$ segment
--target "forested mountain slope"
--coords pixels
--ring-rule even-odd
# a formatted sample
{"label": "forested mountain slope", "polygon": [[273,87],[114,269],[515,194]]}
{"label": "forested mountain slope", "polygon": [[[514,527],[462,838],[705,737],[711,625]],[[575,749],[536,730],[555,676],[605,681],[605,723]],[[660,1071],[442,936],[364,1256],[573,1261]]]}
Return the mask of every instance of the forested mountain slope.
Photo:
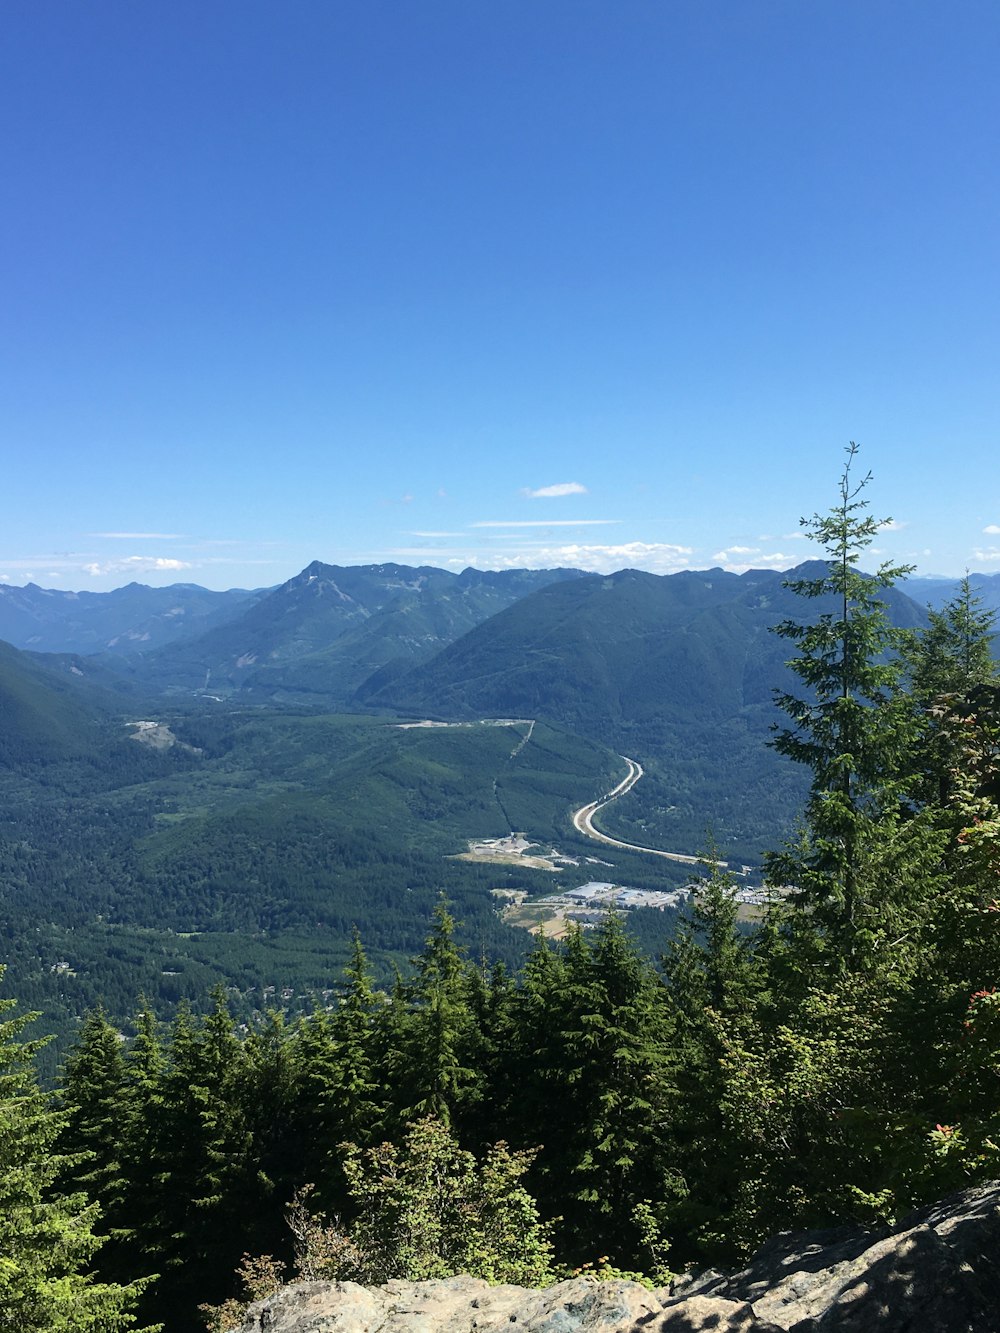
{"label": "forested mountain slope", "polygon": [[[185,997],[197,1003],[220,977],[234,987],[247,1014],[265,1004],[268,985],[298,1006],[312,989],[326,989],[347,951],[352,925],[363,929],[382,975],[419,948],[436,895],[444,888],[460,906],[472,944],[513,962],[523,954],[528,937],[500,922],[493,887],[551,892],[559,875],[543,869],[457,860],[470,841],[518,832],[584,855],[598,849],[573,834],[568,813],[612,786],[624,765],[604,746],[539,724],[404,729],[390,720],[252,709],[240,712],[213,705],[213,713],[159,715],[158,748],[135,741],[135,728],[93,715],[53,714],[53,745],[15,756],[0,774],[0,914],[4,928],[5,991],[46,1012],[46,1022],[64,1033],[87,1007],[101,1000],[121,1019],[142,991],[159,1010]],[[613,857],[624,883],[658,882],[663,872],[626,855]]]}
{"label": "forested mountain slope", "polygon": [[484,572],[470,569],[459,575],[430,567],[413,568],[393,564],[351,567],[329,566],[316,561],[290,580],[252,604],[245,613],[193,641],[174,645],[144,659],[135,669],[140,678],[165,688],[229,695],[239,691],[258,700],[301,701],[329,708],[343,705],[366,678],[380,669],[394,672],[421,661],[474,626],[530,592],[555,581],[579,577],[579,571],[568,570]]}
{"label": "forested mountain slope", "polygon": [[[72,794],[73,744],[48,764],[18,759],[5,775],[0,843],[5,929],[23,983],[77,1005],[112,994],[116,1018],[90,1013],[60,1083],[61,1119],[47,1118],[26,1069],[36,1052],[18,1045],[20,1021],[0,1021],[0,1066],[17,1071],[0,1111],[13,1128],[0,1150],[2,1185],[21,1210],[1,1219],[18,1245],[45,1222],[30,1164],[48,1162],[53,1224],[67,1226],[82,1193],[98,1201],[109,1238],[97,1262],[108,1302],[133,1298],[117,1285],[158,1273],[142,1294],[144,1314],[181,1333],[199,1328],[198,1304],[236,1297],[239,1256],[252,1289],[279,1281],[281,1258],[333,1279],[370,1282],[472,1272],[491,1279],[546,1282],[568,1269],[641,1270],[662,1286],[673,1264],[739,1262],[773,1232],[863,1221],[879,1227],[952,1189],[996,1176],[1000,1157],[998,794],[1000,681],[991,650],[996,619],[965,584],[918,636],[899,628],[921,612],[892,590],[904,569],[860,575],[848,558],[880,530],[849,478],[853,444],[834,512],[807,525],[831,553],[779,592],[766,579],[681,581],[680,646],[645,619],[651,592],[634,573],[572,585],[576,647],[619,735],[667,706],[635,689],[612,706],[611,685],[630,663],[618,640],[650,641],[664,662],[712,667],[724,644],[753,643],[758,618],[775,617],[790,688],[777,698],[776,759],[801,768],[807,789],[799,835],[768,856],[766,916],[747,932],[733,879],[715,867],[656,960],[642,956],[619,916],[587,923],[556,947],[542,938],[516,971],[488,964],[504,950],[503,925],[488,907],[501,866],[467,870],[447,852],[471,831],[505,830],[522,811],[557,833],[586,771],[592,800],[620,774],[620,760],[597,742],[532,719],[405,728],[392,719],[225,706],[159,718],[155,776]],[[330,978],[356,912],[385,940],[425,932],[424,951],[382,992],[355,936],[342,986]],[[166,998],[189,998],[205,973],[226,978],[200,1017],[181,1004],[167,1033],[147,1006],[124,1024],[124,992],[139,967]],[[702,705],[719,726],[738,686],[745,709],[755,693],[748,652],[741,673],[721,669]],[[299,1022],[287,1021],[296,988],[264,983],[296,956],[321,979]],[[8,698],[30,732],[43,683],[13,655]],[[442,882],[474,927],[463,951]],[[549,650],[538,615],[521,652]],[[974,1248],[962,1253],[961,1273],[993,1265]],[[52,1298],[68,1290],[35,1271],[35,1287]],[[210,1314],[214,1328],[233,1327],[231,1303]],[[45,925],[55,886],[64,921]],[[150,908],[169,914],[167,926],[144,925]],[[900,1280],[912,1284],[912,1247]]]}
{"label": "forested mountain slope", "polygon": [[[782,670],[788,649],[770,630],[797,608],[797,598],[782,584],[822,569],[822,562],[811,562],[785,573],[763,570],[738,575],[719,570],[659,576],[631,569],[607,576],[595,575],[541,589],[484,623],[387,687],[362,689],[360,697],[416,714],[465,716],[521,710],[557,719],[603,739],[623,740],[638,729],[647,735],[665,720],[700,716],[715,721],[746,708],[772,707],[774,687],[788,684]],[[912,628],[925,622],[923,609],[894,589],[886,595],[894,623]]]}
{"label": "forested mountain slope", "polygon": [[39,652],[91,654],[101,652],[124,655],[148,651],[174,640],[202,633],[218,623],[235,615],[243,605],[262,594],[236,588],[221,593],[187,583],[158,588],[132,583],[109,592],[70,591],[43,588],[31,583],[23,587],[0,584],[0,638],[17,647]]}
{"label": "forested mountain slope", "polygon": [[140,695],[97,661],[69,655],[33,655],[0,641],[0,780],[7,773],[37,772],[48,765],[54,775],[60,764],[86,759],[96,770],[107,768],[136,747],[125,748],[122,728],[115,720],[121,710],[134,704]]}
{"label": "forested mountain slope", "polygon": [[[911,575],[903,585],[908,595],[922,605],[926,604],[938,610],[956,595],[958,580]],[[979,599],[983,607],[992,610],[1000,610],[1000,574],[974,573],[967,575],[972,594]]]}
{"label": "forested mountain slope", "polygon": [[[798,609],[796,595],[783,585],[787,578],[807,577],[826,566],[813,561],[787,573],[756,569],[739,576],[719,570],[658,576],[631,569],[540,589],[478,627],[422,665],[378,689],[375,681],[358,693],[365,702],[429,717],[523,714],[544,717],[641,759],[648,774],[629,799],[608,812],[614,828],[637,841],[681,850],[702,848],[709,828],[721,845],[750,858],[780,837],[793,818],[803,791],[797,773],[766,746],[774,718],[774,693],[788,687],[787,647],[771,629]],[[886,598],[894,623],[909,628],[925,623],[925,612],[901,591],[891,589]]]}

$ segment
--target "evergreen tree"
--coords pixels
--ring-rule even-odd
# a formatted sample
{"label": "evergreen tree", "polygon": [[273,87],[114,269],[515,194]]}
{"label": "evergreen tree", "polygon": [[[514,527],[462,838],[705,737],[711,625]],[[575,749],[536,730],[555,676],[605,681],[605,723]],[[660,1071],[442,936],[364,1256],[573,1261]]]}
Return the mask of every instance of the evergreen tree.
{"label": "evergreen tree", "polygon": [[911,692],[917,702],[926,703],[942,695],[967,692],[976,686],[996,679],[998,668],[992,652],[997,612],[983,607],[982,598],[974,594],[967,574],[961,581],[957,593],[939,610],[928,608],[928,626],[917,635],[909,654],[910,664]]}
{"label": "evergreen tree", "polygon": [[777,700],[793,724],[777,732],[775,747],[812,771],[801,841],[768,861],[771,883],[782,887],[756,955],[766,971],[767,1001],[745,1032],[724,1031],[723,1137],[740,1148],[746,1164],[726,1226],[751,1246],[767,1225],[797,1225],[885,1207],[897,1126],[917,1103],[933,1024],[922,1018],[903,1033],[902,1014],[917,1015],[912,1003],[940,913],[942,835],[932,812],[922,809],[914,762],[923,726],[902,685],[907,636],[891,624],[882,594],[909,571],[903,566],[883,565],[871,576],[854,567],[883,524],[866,513],[869,474],[856,483],[851,475],[858,448],[850,444],[838,502],[830,514],[802,521],[809,535],[824,545],[828,559],[823,576],[791,582],[792,589],[819,605],[814,622],[784,621],[776,631],[795,644],[799,653],[789,664],[804,686],[801,695],[782,693]]}
{"label": "evergreen tree", "polygon": [[102,1246],[98,1261],[102,1274],[122,1279],[129,1273],[128,1242],[130,1127],[133,1111],[132,1089],[123,1049],[123,1039],[100,1009],[91,1012],[84,1021],[77,1043],[68,1056],[61,1079],[60,1102],[64,1115],[58,1146],[68,1162],[66,1182],[100,1205],[102,1230],[112,1238]]}
{"label": "evergreen tree", "polygon": [[771,745],[812,772],[804,844],[769,859],[771,882],[794,884],[817,926],[843,964],[854,960],[881,911],[870,871],[884,849],[887,835],[907,808],[910,754],[916,733],[914,717],[901,687],[902,632],[891,623],[882,594],[908,573],[911,567],[883,564],[870,576],[854,567],[885,521],[869,516],[863,495],[871,474],[856,482],[851,471],[859,448],[852,441],[841,478],[839,500],[830,513],[801,520],[807,535],[822,545],[828,557],[824,574],[788,582],[787,587],[819,606],[819,615],[809,623],[785,619],[775,630],[794,645],[797,654],[788,664],[804,686],[802,694],[778,693],[777,702],[792,724],[777,731]]}
{"label": "evergreen tree", "polygon": [[343,1209],[343,1182],[338,1168],[339,1154],[336,1146],[342,1139],[335,1107],[332,1114],[327,1099],[336,1079],[336,1051],[332,1035],[330,1014],[323,1008],[317,1007],[297,1024],[293,1046],[294,1068],[294,1099],[290,1113],[292,1141],[298,1145],[298,1183],[308,1182],[316,1191],[316,1204],[325,1212],[334,1215]]}
{"label": "evergreen tree", "polygon": [[589,1037],[594,1044],[592,1060],[599,1076],[594,1091],[593,1143],[580,1174],[589,1176],[588,1200],[596,1211],[602,1252],[616,1250],[633,1265],[641,1263],[640,1236],[635,1214],[636,1206],[653,1196],[661,1202],[676,1188],[669,1157],[667,1128],[676,1102],[676,1063],[674,1027],[661,978],[632,942],[621,919],[612,913],[598,930],[590,965],[600,1005]]}
{"label": "evergreen tree", "polygon": [[667,1126],[673,1099],[672,1029],[664,990],[650,964],[639,956],[617,917],[611,917],[592,946],[580,930],[572,934],[562,958],[541,944],[529,961],[518,1019],[512,1095],[512,1119],[518,1143],[526,1147],[544,1145],[536,1166],[537,1193],[544,1212],[560,1216],[559,1237],[566,1256],[580,1263],[608,1253],[619,1263],[635,1265],[641,1243],[634,1210],[647,1199],[662,1197],[668,1172],[666,1149]]}
{"label": "evergreen tree", "polygon": [[104,1218],[108,1219],[112,1200],[122,1189],[121,1143],[123,1111],[128,1098],[128,1080],[121,1036],[108,1021],[102,1009],[98,1008],[85,1017],[77,1043],[67,1058],[61,1081],[60,1104],[65,1114],[59,1144],[66,1154],[79,1156],[80,1163],[73,1173],[76,1185],[101,1203]]}
{"label": "evergreen tree", "polygon": [[364,1147],[376,1141],[384,1114],[384,1098],[376,1080],[374,1043],[376,1018],[383,1001],[374,988],[372,976],[357,928],[354,928],[351,958],[345,970],[346,990],[332,1020],[331,1035],[335,1046],[336,1058],[332,1085],[324,1093],[324,1106],[335,1127],[336,1142],[349,1141]]}
{"label": "evergreen tree", "polygon": [[723,1107],[727,1094],[726,1049],[758,1028],[760,1003],[767,979],[754,941],[738,928],[735,882],[712,855],[708,875],[698,886],[664,960],[666,983],[676,1022],[677,1096],[671,1119],[679,1197],[671,1210],[672,1223],[684,1241],[684,1258],[704,1257],[704,1247],[734,1204],[745,1165],[743,1145],[735,1141],[724,1122]]}
{"label": "evergreen tree", "polygon": [[921,730],[916,763],[919,794],[924,801],[943,809],[969,769],[964,733],[984,702],[988,708],[988,686],[997,680],[998,669],[992,653],[996,612],[982,608],[982,599],[974,595],[967,575],[962,581],[957,594],[939,611],[928,608],[929,626],[913,635],[907,651],[911,701]]}
{"label": "evergreen tree", "polygon": [[706,1009],[725,1015],[741,1012],[753,1005],[759,984],[750,936],[739,929],[735,879],[719,862],[713,851],[706,860],[709,874],[697,884],[689,908],[679,923],[666,958],[670,994],[679,1014],[695,1025],[700,1025]]}
{"label": "evergreen tree", "polygon": [[380,1076],[379,1024],[385,1013],[386,997],[376,991],[359,934],[355,928],[351,958],[345,970],[346,985],[333,1013],[318,1008],[299,1024],[295,1045],[295,1079],[294,1136],[299,1145],[299,1178],[314,1186],[316,1205],[330,1216],[343,1210],[346,1202],[346,1179],[343,1174],[341,1145],[349,1141],[365,1148],[377,1143],[385,1127],[388,1093]]}
{"label": "evergreen tree", "polygon": [[517,988],[515,980],[501,962],[488,969],[484,958],[479,967],[469,973],[469,1003],[473,1018],[471,1030],[473,1039],[468,1062],[476,1071],[475,1095],[463,1103],[461,1114],[461,1139],[476,1147],[503,1139],[509,1134],[508,1114],[511,1095],[518,1095],[512,1080],[511,1053],[515,1046]]}
{"label": "evergreen tree", "polygon": [[21,1042],[22,1029],[36,1016],[12,1017],[15,1001],[0,1000],[0,1325],[24,1333],[118,1333],[135,1325],[134,1308],[142,1283],[125,1286],[98,1282],[86,1271],[102,1241],[94,1230],[99,1223],[97,1207],[79,1193],[64,1195],[55,1192],[57,1179],[65,1176],[71,1164],[55,1150],[61,1126],[60,1117],[49,1109],[35,1079],[33,1060],[41,1042]]}
{"label": "evergreen tree", "polygon": [[469,1002],[468,967],[454,939],[455,924],[443,897],[435,907],[434,927],[417,962],[417,975],[408,990],[409,1009],[405,1037],[394,1061],[403,1077],[403,1114],[405,1121],[429,1116],[449,1128],[459,1106],[475,1097],[476,1072],[468,1066],[468,1055],[474,1043],[473,1014]]}
{"label": "evergreen tree", "polygon": [[145,1253],[156,1258],[161,1277],[156,1288],[156,1306],[168,1315],[171,1329],[186,1327],[199,1302],[224,1299],[241,1253],[255,1247],[259,1222],[273,1206],[271,1183],[258,1168],[245,1100],[247,1052],[235,1034],[222,992],[216,991],[214,1010],[199,1023],[183,1005],[174,1023],[166,1060],[143,1108],[143,1134],[152,1168],[145,1213],[136,1229]]}
{"label": "evergreen tree", "polygon": [[278,1253],[287,1242],[281,1209],[301,1183],[307,1147],[296,1133],[295,1114],[297,1087],[297,1062],[294,1044],[281,1013],[267,1012],[261,1024],[249,1033],[244,1042],[245,1056],[235,1094],[242,1109],[249,1142],[248,1165],[252,1174],[251,1213],[246,1219],[245,1248],[250,1252]]}

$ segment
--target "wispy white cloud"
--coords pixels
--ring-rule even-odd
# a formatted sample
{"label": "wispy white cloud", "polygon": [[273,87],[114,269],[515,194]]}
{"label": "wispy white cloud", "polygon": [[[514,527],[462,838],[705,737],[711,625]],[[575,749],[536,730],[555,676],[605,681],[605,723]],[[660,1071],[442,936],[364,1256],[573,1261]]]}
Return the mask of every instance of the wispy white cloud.
{"label": "wispy white cloud", "polygon": [[140,573],[175,572],[191,568],[191,563],[176,559],[164,557],[151,557],[135,555],[116,560],[94,561],[86,564],[82,567],[84,572],[93,577],[98,577],[121,573]]}
{"label": "wispy white cloud", "polygon": [[[186,550],[198,550],[216,548],[231,548],[252,545],[244,539],[221,539],[203,538],[197,540],[193,540]],[[251,544],[255,546],[272,545],[276,544],[260,541]]]}
{"label": "wispy white cloud", "polygon": [[909,526],[909,522],[890,519],[879,525],[879,531],[886,532],[902,531]]}
{"label": "wispy white cloud", "polygon": [[70,553],[58,553],[38,554],[28,557],[0,558],[0,564],[7,570],[22,572],[29,578],[34,578],[34,570],[47,569],[80,570],[83,561],[93,557],[93,553]]}
{"label": "wispy white cloud", "polygon": [[995,535],[1000,534],[1000,525],[994,524],[988,524],[983,530],[984,534]]}
{"label": "wispy white cloud", "polygon": [[978,549],[973,552],[973,559],[978,562],[989,562],[1000,561],[1000,548],[996,547],[990,547],[988,548]]}
{"label": "wispy white cloud", "polygon": [[[362,554],[351,558],[351,563],[368,564],[381,562],[387,559],[408,561],[417,560],[424,564],[431,560],[447,566],[459,565],[461,567],[477,563],[477,558],[473,553],[464,556],[456,554],[454,548],[422,546],[414,547],[401,546],[396,548],[382,549],[375,553]],[[479,563],[478,568],[490,567]]]}
{"label": "wispy white cloud", "polygon": [[185,540],[185,534],[142,532],[114,532],[97,532],[85,534],[90,537],[114,540]]}
{"label": "wispy white cloud", "polygon": [[499,568],[536,568],[573,567],[601,573],[611,573],[623,568],[637,568],[656,573],[672,573],[689,567],[693,548],[669,543],[648,543],[636,541],[614,545],[571,543],[560,545],[533,546],[512,551],[491,559],[490,563]]}
{"label": "wispy white cloud", "polygon": [[586,486],[574,481],[574,482],[559,483],[534,489],[526,487],[522,489],[522,494],[528,498],[534,499],[543,498],[557,498],[571,495],[588,493]]}
{"label": "wispy white cloud", "polygon": [[801,558],[778,550],[767,551],[761,548],[734,545],[718,551],[711,557],[714,562],[730,572],[743,573],[750,569],[772,569],[782,571],[793,565]]}
{"label": "wispy white cloud", "polygon": [[[5,583],[18,585],[39,582],[46,586],[57,583],[61,586],[92,587],[96,581],[102,581],[98,586],[112,587],[136,579],[158,582],[169,581],[182,571],[237,567],[232,556],[202,555],[188,559],[158,555],[136,555],[109,557],[98,550],[92,549],[86,551],[37,553],[33,556],[4,558],[0,553],[0,577]],[[275,559],[260,558],[257,554],[239,557],[238,567],[243,570],[251,566],[264,566],[270,569],[282,562]],[[234,586],[231,581],[220,586]],[[185,554],[190,554],[191,548],[185,548]]]}
{"label": "wispy white cloud", "polygon": [[559,519],[557,520],[522,520],[500,521],[482,521],[474,522],[468,525],[471,529],[514,528],[534,528],[600,526],[617,524],[621,520],[603,520],[585,519],[581,520]]}

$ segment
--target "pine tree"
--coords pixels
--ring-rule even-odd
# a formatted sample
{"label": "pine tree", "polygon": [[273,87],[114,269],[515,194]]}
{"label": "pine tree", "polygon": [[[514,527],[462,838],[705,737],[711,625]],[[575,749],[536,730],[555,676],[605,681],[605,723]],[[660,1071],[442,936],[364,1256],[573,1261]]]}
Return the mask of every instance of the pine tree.
{"label": "pine tree", "polygon": [[812,771],[804,845],[770,858],[771,882],[795,884],[801,900],[843,964],[853,961],[880,914],[872,871],[907,808],[911,750],[917,733],[913,714],[902,689],[900,656],[905,637],[891,622],[882,594],[910,571],[910,566],[883,564],[870,576],[854,567],[885,522],[867,514],[868,501],[862,498],[871,474],[856,482],[850,473],[859,448],[852,441],[841,478],[839,500],[830,513],[801,520],[807,535],[822,544],[829,559],[821,576],[788,581],[787,587],[820,607],[818,617],[808,623],[785,619],[775,631],[795,645],[797,654],[788,664],[803,685],[803,694],[778,693],[777,702],[792,724],[777,730],[772,746]]}
{"label": "pine tree", "polygon": [[70,1164],[65,1181],[100,1205],[102,1230],[111,1237],[101,1248],[98,1260],[102,1273],[120,1280],[135,1269],[128,1255],[129,1170],[130,1124],[134,1113],[133,1092],[123,1049],[123,1039],[100,1008],[86,1017],[76,1044],[67,1059],[61,1080],[59,1101],[64,1114],[58,1147]]}
{"label": "pine tree", "polygon": [[271,1184],[258,1169],[245,1101],[247,1086],[247,1053],[234,1032],[223,994],[217,990],[213,1012],[198,1022],[184,1006],[178,1012],[160,1074],[143,1106],[143,1135],[152,1166],[145,1213],[137,1226],[137,1238],[148,1255],[156,1257],[161,1277],[156,1287],[157,1307],[167,1313],[171,1321],[191,1318],[198,1303],[224,1299],[241,1254],[255,1246],[257,1221],[271,1206]]}
{"label": "pine tree", "polygon": [[333,1084],[324,1093],[324,1105],[328,1116],[336,1126],[336,1142],[349,1141],[364,1147],[376,1140],[384,1113],[384,1105],[374,1070],[374,1043],[376,1016],[382,1003],[373,985],[373,979],[359,934],[354,928],[351,959],[345,970],[347,985],[340,1004],[332,1018],[331,1033],[336,1053]]}
{"label": "pine tree", "polygon": [[409,1008],[405,1039],[395,1061],[403,1079],[403,1114],[405,1121],[430,1116],[448,1128],[461,1104],[475,1097],[476,1072],[469,1067],[468,1054],[474,1045],[473,1014],[468,1001],[468,967],[454,939],[455,924],[443,897],[435,908],[434,927],[417,962],[417,975],[408,990]]}
{"label": "pine tree", "polygon": [[635,1206],[653,1196],[660,1201],[673,1189],[665,1135],[676,1097],[676,1057],[674,1053],[674,1027],[662,981],[631,940],[621,919],[612,913],[597,931],[590,967],[600,1003],[596,1022],[590,1031],[598,1079],[594,1091],[593,1143],[585,1160],[583,1174],[590,1177],[589,1198],[598,1216],[602,1252],[615,1250],[632,1265],[640,1263],[639,1239],[635,1223]]}
{"label": "pine tree", "polygon": [[245,1250],[277,1254],[287,1240],[281,1210],[301,1183],[306,1146],[296,1134],[295,1111],[297,1088],[297,1066],[295,1044],[280,1012],[268,1012],[260,1025],[250,1032],[243,1043],[245,1055],[235,1093],[241,1108],[248,1141],[247,1158],[254,1212],[246,1218]]}
{"label": "pine tree", "polygon": [[782,693],[777,701],[792,722],[774,738],[775,749],[808,767],[812,778],[801,842],[768,860],[771,883],[785,888],[772,905],[769,929],[756,954],[767,970],[768,1003],[745,1033],[723,1031],[725,1086],[721,1102],[725,1135],[747,1162],[725,1227],[751,1246],[768,1224],[799,1225],[842,1215],[852,1205],[879,1212],[896,1125],[916,1103],[931,1030],[923,1013],[899,1041],[902,1014],[917,1015],[912,1002],[941,911],[941,833],[931,812],[922,808],[915,760],[923,725],[903,687],[907,636],[890,622],[883,594],[910,571],[887,563],[868,576],[854,567],[884,523],[869,516],[863,495],[871,476],[851,477],[858,446],[850,444],[838,501],[829,515],[803,520],[803,526],[827,551],[827,569],[820,577],[791,581],[791,589],[819,604],[812,623],[787,620],[776,629],[799,650],[789,665],[804,687],[800,694]]}
{"label": "pine tree", "polygon": [[315,1203],[324,1212],[334,1215],[343,1209],[343,1182],[336,1162],[340,1159],[335,1147],[342,1139],[335,1107],[331,1113],[327,1099],[337,1077],[336,1054],[329,1013],[323,1007],[314,1007],[312,1012],[300,1019],[296,1027],[293,1045],[294,1100],[290,1113],[290,1130],[292,1139],[298,1146],[298,1184],[308,1183],[316,1193]]}
{"label": "pine tree", "polygon": [[694,1257],[707,1235],[712,1235],[735,1202],[739,1182],[745,1168],[743,1145],[733,1140],[724,1123],[723,1107],[727,1094],[726,1050],[729,1043],[742,1039],[759,1025],[759,1004],[766,985],[766,972],[752,940],[738,928],[735,881],[712,854],[707,861],[709,875],[699,883],[664,960],[666,983],[676,1022],[677,1096],[671,1119],[676,1171],[684,1183],[671,1220],[686,1244],[684,1258]]}
{"label": "pine tree", "polygon": [[968,575],[961,580],[957,593],[939,610],[928,608],[928,627],[918,634],[910,653],[911,692],[917,701],[926,703],[942,695],[965,692],[976,686],[996,679],[998,670],[992,651],[997,612],[983,606],[982,598],[974,594]]}
{"label": "pine tree", "polygon": [[475,1094],[462,1102],[459,1138],[476,1147],[508,1136],[508,1118],[510,1099],[518,1093],[512,1077],[511,1053],[515,1045],[515,1025],[518,987],[502,962],[488,969],[484,958],[478,968],[469,973],[469,1003],[472,1014],[472,1042],[468,1062],[477,1071]]}
{"label": "pine tree", "polygon": [[360,937],[355,929],[351,958],[345,970],[346,985],[333,1012],[318,1008],[299,1024],[295,1044],[295,1078],[294,1135],[299,1144],[299,1177],[314,1187],[316,1205],[330,1216],[340,1212],[346,1205],[346,1179],[343,1174],[341,1144],[350,1141],[365,1149],[377,1143],[384,1132],[389,1095],[380,1076],[380,1023],[386,1012],[386,997],[376,991]]}
{"label": "pine tree", "polygon": [[95,1281],[86,1271],[102,1241],[94,1229],[99,1225],[98,1209],[80,1193],[56,1194],[56,1182],[72,1165],[55,1150],[62,1120],[47,1105],[37,1084],[32,1060],[41,1043],[20,1041],[22,1030],[36,1015],[13,1017],[14,1000],[0,1002],[0,1325],[24,1333],[117,1333],[135,1326],[134,1308],[142,1283],[122,1286]]}
{"label": "pine tree", "polygon": [[543,1212],[560,1216],[559,1237],[564,1252],[579,1263],[609,1253],[617,1263],[635,1266],[641,1243],[634,1217],[636,1206],[664,1192],[667,1170],[664,1139],[673,1097],[672,1027],[664,990],[650,964],[640,957],[618,918],[611,917],[592,945],[580,930],[572,934],[562,957],[543,944],[530,957],[516,1023],[512,1115],[518,1144],[527,1148],[542,1145],[534,1177]]}
{"label": "pine tree", "polygon": [[982,608],[982,599],[974,595],[967,575],[961,582],[957,594],[939,611],[928,608],[929,626],[913,636],[906,653],[912,703],[921,733],[916,753],[918,789],[921,799],[944,810],[967,768],[965,736],[970,719],[989,706],[989,687],[997,680],[998,668],[992,653],[996,612]]}

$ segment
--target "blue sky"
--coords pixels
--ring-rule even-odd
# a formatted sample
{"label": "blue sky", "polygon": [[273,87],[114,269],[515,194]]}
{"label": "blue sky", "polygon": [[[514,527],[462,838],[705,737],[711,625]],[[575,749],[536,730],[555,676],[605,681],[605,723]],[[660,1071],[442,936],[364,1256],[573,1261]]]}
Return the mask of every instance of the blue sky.
{"label": "blue sky", "polygon": [[874,513],[894,516],[878,552],[936,574],[1000,570],[1000,171],[1000,6],[975,0],[643,0],[196,0],[6,0],[0,49],[0,116],[4,137],[0,231],[0,579],[98,591],[130,581],[257,587],[286,579],[315,557],[332,563],[677,568],[788,566],[812,553],[798,532],[799,516],[830,507],[847,440],[861,442]]}

